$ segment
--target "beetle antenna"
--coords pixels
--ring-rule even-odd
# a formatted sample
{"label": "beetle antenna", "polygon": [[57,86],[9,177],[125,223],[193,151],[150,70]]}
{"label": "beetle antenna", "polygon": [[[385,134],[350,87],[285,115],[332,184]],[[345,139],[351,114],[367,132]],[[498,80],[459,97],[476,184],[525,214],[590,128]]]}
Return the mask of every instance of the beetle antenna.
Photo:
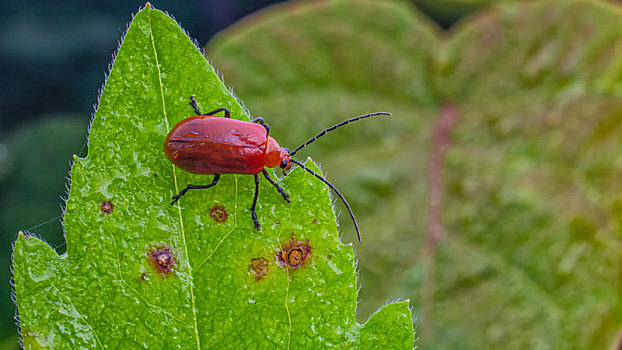
{"label": "beetle antenna", "polygon": [[359,242],[361,242],[360,231],[357,222],[353,213],[348,203],[341,193],[329,182],[324,178],[311,170],[299,162],[294,159],[291,159],[291,163],[292,162],[296,164],[322,181],[326,184],[338,195],[345,205],[353,221],[357,234]]}
{"label": "beetle antenna", "polygon": [[324,130],[317,135],[293,150],[290,154],[292,157],[296,153],[301,149],[327,133],[340,127],[352,122],[362,119],[374,116],[381,115],[391,116],[393,114],[386,112],[376,112],[348,119],[342,122]]}

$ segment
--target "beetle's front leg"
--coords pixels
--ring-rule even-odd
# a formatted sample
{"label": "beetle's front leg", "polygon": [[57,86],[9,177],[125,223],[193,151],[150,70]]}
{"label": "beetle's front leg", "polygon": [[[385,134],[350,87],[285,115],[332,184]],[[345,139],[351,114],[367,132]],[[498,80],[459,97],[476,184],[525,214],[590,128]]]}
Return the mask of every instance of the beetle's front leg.
{"label": "beetle's front leg", "polygon": [[292,202],[289,199],[289,194],[288,194],[281,188],[277,182],[272,179],[271,178],[268,173],[266,169],[264,168],[262,171],[262,172],[264,176],[272,185],[276,187],[277,190],[289,204],[290,203]]}
{"label": "beetle's front leg", "polygon": [[258,174],[254,174],[255,184],[255,192],[253,202],[251,208],[250,207],[252,214],[252,218],[254,222],[254,227],[257,231],[258,230],[262,227],[258,221],[256,213],[256,206],[258,198],[259,184],[259,178]]}

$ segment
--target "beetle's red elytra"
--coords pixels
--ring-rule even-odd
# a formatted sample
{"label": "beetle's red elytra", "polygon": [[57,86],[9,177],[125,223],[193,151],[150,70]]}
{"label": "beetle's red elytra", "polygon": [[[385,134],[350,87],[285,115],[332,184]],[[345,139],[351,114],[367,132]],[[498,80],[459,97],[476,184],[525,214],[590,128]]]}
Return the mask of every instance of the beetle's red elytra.
{"label": "beetle's red elytra", "polygon": [[165,153],[170,161],[183,170],[197,174],[221,174],[241,174],[252,175],[259,174],[265,167],[272,168],[280,164],[282,160],[288,161],[290,155],[271,137],[266,135],[266,129],[260,124],[220,117],[199,115],[185,119],[173,128],[166,140]]}
{"label": "beetle's red elytra", "polygon": [[[289,169],[293,162],[328,185],[343,201],[354,223],[359,241],[360,235],[358,225],[349,204],[337,189],[324,178],[292,158],[295,153],[328,132],[354,121],[377,115],[392,115],[386,112],[377,112],[352,118],[326,129],[291,152],[286,147],[281,147],[276,140],[269,135],[270,126],[261,118],[255,118],[251,123],[230,118],[230,112],[225,108],[219,108],[203,115],[199,110],[195,100],[191,96],[190,103],[197,115],[184,119],[174,126],[167,136],[164,143],[164,153],[173,164],[181,169],[195,174],[214,175],[212,183],[208,185],[189,185],[173,198],[172,205],[191,189],[205,189],[215,186],[222,174],[234,174],[255,175],[255,192],[251,212],[255,230],[260,228],[255,209],[257,204],[260,172],[273,185],[286,201],[290,203],[289,196],[269,175],[265,168],[273,168],[277,166],[285,170]],[[224,111],[224,117],[213,116]]]}

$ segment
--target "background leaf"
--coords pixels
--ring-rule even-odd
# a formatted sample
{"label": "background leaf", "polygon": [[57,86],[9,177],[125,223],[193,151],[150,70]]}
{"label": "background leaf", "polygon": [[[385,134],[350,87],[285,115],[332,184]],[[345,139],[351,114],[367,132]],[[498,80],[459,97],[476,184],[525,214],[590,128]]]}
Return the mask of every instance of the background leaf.
{"label": "background leaf", "polygon": [[[292,115],[324,125],[364,111],[385,109],[395,114],[390,120],[377,120],[342,130],[343,138],[327,138],[306,151],[322,161],[335,185],[346,193],[360,219],[364,243],[357,247],[362,288],[359,318],[363,320],[381,299],[409,295],[415,302],[423,347],[439,349],[484,349],[606,348],[617,342],[621,323],[620,197],[621,67],[620,37],[622,17],[619,7],[594,1],[546,1],[496,4],[488,11],[466,19],[444,36],[404,1],[334,1],[318,3],[304,2],[268,9],[227,30],[208,44],[208,55],[249,107],[265,116],[283,145],[296,144],[309,136],[308,125],[291,121]],[[432,185],[445,196],[441,212],[428,211]],[[352,228],[345,226],[345,237],[352,239]],[[432,231],[436,224],[442,224],[441,231]]]}
{"label": "background leaf", "polygon": [[[269,183],[262,183],[258,214],[264,227],[259,232],[253,229],[249,209],[254,188],[252,177],[228,175],[213,189],[184,196],[177,206],[169,206],[170,198],[188,183],[211,183],[211,177],[186,174],[168,162],[161,151],[164,137],[174,124],[193,113],[187,102],[190,95],[195,96],[202,111],[225,106],[236,116],[248,121],[245,111],[226,89],[202,55],[172,19],[147,5],[134,19],[119,50],[91,127],[88,158],[76,158],[72,168],[72,185],[64,219],[67,253],[59,257],[52,248],[36,237],[21,235],[15,244],[13,266],[23,342],[26,348],[174,348],[200,348],[230,346],[251,348],[310,347],[412,347],[414,335],[408,301],[390,304],[363,326],[355,322],[357,291],[354,257],[350,246],[340,244],[328,189],[309,174],[294,170],[281,184],[293,197],[289,206]],[[277,265],[277,253],[293,240],[313,249],[302,268],[294,270]],[[166,249],[174,260],[171,274],[159,273],[152,260],[153,249]],[[259,281],[251,270],[253,259],[266,259],[268,273]],[[225,223],[216,223],[209,211],[217,204],[229,212]],[[314,170],[320,170],[310,162],[306,163]]]}

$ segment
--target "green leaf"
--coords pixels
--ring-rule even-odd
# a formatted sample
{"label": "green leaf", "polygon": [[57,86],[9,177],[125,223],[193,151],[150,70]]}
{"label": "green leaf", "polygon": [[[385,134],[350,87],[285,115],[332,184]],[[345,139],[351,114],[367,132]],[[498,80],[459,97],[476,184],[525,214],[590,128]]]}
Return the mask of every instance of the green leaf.
{"label": "green leaf", "polygon": [[[161,349],[180,348],[371,348],[411,348],[415,337],[408,301],[389,304],[365,325],[356,324],[357,283],[352,245],[341,245],[328,188],[308,173],[296,169],[279,183],[292,197],[289,205],[270,184],[262,180],[257,214],[263,226],[260,232],[254,229],[249,210],[255,185],[251,176],[225,175],[214,189],[190,192],[172,207],[170,198],[189,183],[200,184],[212,182],[211,177],[188,174],[174,167],[163,155],[163,139],[174,124],[194,114],[188,102],[194,95],[201,110],[226,107],[238,118],[249,120],[246,112],[218,78],[204,56],[171,18],[148,5],[133,18],[106,83],[90,133],[88,158],[75,158],[71,175],[71,189],[64,218],[67,253],[60,256],[44,242],[32,236],[20,234],[14,249],[13,263],[16,297],[25,349],[51,348],[58,349],[98,348],[124,349],[143,348]],[[303,264],[297,269],[278,263],[278,257],[290,244],[296,244],[306,253]],[[306,164],[315,171],[320,171],[310,160]],[[159,266],[154,256],[164,258]],[[171,270],[156,268],[166,264]]]}
{"label": "green leaf", "polygon": [[[86,119],[79,120],[73,115],[53,115],[22,124],[19,128],[13,130],[5,137],[0,137],[0,177],[0,235],[4,252],[0,253],[2,264],[8,267],[11,263],[11,253],[16,231],[27,229],[31,229],[53,246],[63,246],[62,227],[60,217],[59,197],[67,194],[66,177],[70,169],[69,161],[73,153],[79,152],[85,144]],[[0,299],[5,300],[0,306],[0,331],[0,339],[7,339],[6,346],[0,341],[0,349],[16,349],[18,345],[14,337],[7,338],[5,333],[16,336],[14,325],[15,306],[11,300],[12,287],[10,281],[12,272],[8,268],[0,270],[0,280],[4,282],[4,286],[0,288]],[[12,345],[7,344],[12,341]]]}
{"label": "green leaf", "polygon": [[[619,6],[592,1],[505,2],[461,22],[449,32],[441,33],[412,7],[400,1],[335,1],[301,3],[267,9],[222,33],[208,45],[208,55],[249,107],[272,121],[274,135],[287,146],[308,138],[311,124],[329,125],[350,115],[373,110],[389,110],[393,118],[366,122],[340,131],[345,137],[327,138],[306,149],[329,170],[332,182],[345,193],[358,216],[364,243],[357,247],[362,287],[359,315],[362,319],[387,297],[409,296],[416,306],[422,346],[438,349],[562,349],[610,348],[619,343],[622,320],[620,246],[621,209],[622,93],[622,13]],[[441,208],[431,207],[431,193],[444,195]],[[344,226],[345,237],[353,237],[353,229]],[[430,227],[441,227],[441,237],[436,236]]]}

